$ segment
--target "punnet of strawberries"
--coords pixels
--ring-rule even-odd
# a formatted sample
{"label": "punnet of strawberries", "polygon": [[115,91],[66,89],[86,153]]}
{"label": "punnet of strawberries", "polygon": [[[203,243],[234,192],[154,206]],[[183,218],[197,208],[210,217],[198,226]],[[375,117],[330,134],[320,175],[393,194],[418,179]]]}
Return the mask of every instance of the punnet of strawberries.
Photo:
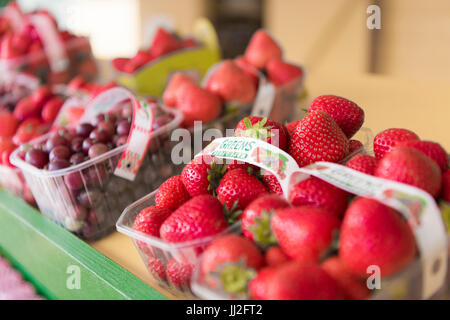
{"label": "punnet of strawberries", "polygon": [[226,104],[236,103],[240,106],[245,106],[253,103],[256,99],[261,74],[265,75],[277,87],[283,87],[293,83],[298,85],[293,87],[293,91],[297,88],[303,78],[303,69],[287,62],[283,58],[282,49],[270,35],[264,30],[258,30],[252,37],[244,54],[234,59],[224,60],[214,67],[209,73],[203,86],[197,84],[193,78],[183,73],[175,73],[171,78],[164,92],[163,97],[165,105],[176,108],[183,112],[184,117],[183,126],[191,127],[196,120],[205,123],[213,121],[224,113]]}

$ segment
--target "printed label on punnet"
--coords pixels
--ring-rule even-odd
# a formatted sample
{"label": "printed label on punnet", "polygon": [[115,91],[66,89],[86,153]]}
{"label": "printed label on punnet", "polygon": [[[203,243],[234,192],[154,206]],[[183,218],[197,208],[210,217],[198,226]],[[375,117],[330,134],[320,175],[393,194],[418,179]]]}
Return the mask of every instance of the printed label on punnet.
{"label": "printed label on punnet", "polygon": [[275,99],[276,89],[275,91],[275,86],[271,83],[260,77],[259,83],[260,83],[253,107],[251,113],[252,116],[265,117],[269,117],[271,113]]}
{"label": "printed label on punnet", "polygon": [[314,176],[358,196],[373,198],[399,211],[413,228],[420,253],[422,268],[422,297],[427,300],[440,289],[445,281],[447,266],[447,244],[446,233],[439,209],[434,200],[429,194],[422,190],[408,185],[367,175],[348,168],[338,164],[326,162],[317,162],[306,167],[300,168],[291,156],[277,147],[263,141],[251,138],[239,137],[217,138],[205,148],[199,155],[210,155],[220,158],[238,160],[256,165],[274,174],[279,181],[286,199],[288,196],[290,187],[302,180],[306,179],[310,176]]}

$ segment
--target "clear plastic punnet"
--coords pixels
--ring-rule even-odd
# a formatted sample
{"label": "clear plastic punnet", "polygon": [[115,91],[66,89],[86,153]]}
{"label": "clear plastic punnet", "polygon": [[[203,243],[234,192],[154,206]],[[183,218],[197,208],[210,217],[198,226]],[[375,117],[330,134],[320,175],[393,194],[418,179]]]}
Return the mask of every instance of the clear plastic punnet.
{"label": "clear plastic punnet", "polygon": [[[126,206],[156,189],[163,181],[177,172],[179,168],[171,162],[170,157],[172,148],[170,138],[172,130],[176,129],[182,120],[182,116],[176,109],[170,109],[153,104],[158,110],[152,113],[157,114],[171,115],[170,121],[151,132],[149,146],[137,175],[133,181],[128,180],[114,174],[119,161],[127,147],[127,144],[123,145],[82,163],[64,169],[53,171],[39,169],[24,161],[19,155],[17,149],[11,156],[11,162],[21,170],[37,202],[40,211],[54,221],[83,239],[90,240],[99,238],[113,230],[119,216]],[[50,134],[31,140],[30,145],[39,145],[48,139]]]}

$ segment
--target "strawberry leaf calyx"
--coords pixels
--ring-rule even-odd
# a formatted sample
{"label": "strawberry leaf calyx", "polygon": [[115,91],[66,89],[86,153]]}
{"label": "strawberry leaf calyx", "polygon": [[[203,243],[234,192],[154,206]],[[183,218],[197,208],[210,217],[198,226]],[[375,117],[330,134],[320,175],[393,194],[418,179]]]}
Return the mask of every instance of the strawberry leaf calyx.
{"label": "strawberry leaf calyx", "polygon": [[254,223],[248,227],[253,236],[253,239],[256,244],[264,249],[270,248],[269,247],[277,244],[278,242],[272,230],[271,225],[271,219],[273,215],[273,210],[263,210],[260,215],[254,218]]}
{"label": "strawberry leaf calyx", "polygon": [[254,269],[247,267],[243,259],[237,260],[239,261],[225,263],[223,266],[221,266],[217,272],[211,272],[209,275],[218,280],[220,289],[226,292],[237,296],[243,298],[248,298],[248,285],[250,281],[256,276],[256,272]]}
{"label": "strawberry leaf calyx", "polygon": [[224,203],[224,214],[227,221],[229,225],[233,224],[234,223],[238,220],[241,215],[243,211],[240,209],[238,209],[238,200],[236,200],[230,209]]}
{"label": "strawberry leaf calyx", "polygon": [[210,165],[210,169],[207,170],[208,176],[207,178],[209,182],[208,190],[212,191],[213,195],[216,196],[216,190],[220,183],[220,181],[224,175],[226,171],[226,165],[221,164],[217,163],[213,160]]}

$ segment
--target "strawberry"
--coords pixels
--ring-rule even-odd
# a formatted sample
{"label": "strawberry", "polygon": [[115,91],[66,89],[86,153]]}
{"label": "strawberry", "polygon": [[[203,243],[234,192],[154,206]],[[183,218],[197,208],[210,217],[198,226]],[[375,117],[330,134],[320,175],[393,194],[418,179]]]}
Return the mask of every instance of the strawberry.
{"label": "strawberry", "polygon": [[191,198],[182,181],[181,175],[176,175],[166,180],[158,189],[155,196],[155,202],[156,206],[167,209],[171,211],[175,210]]}
{"label": "strawberry", "polygon": [[311,177],[298,183],[291,188],[289,195],[289,199],[293,206],[298,206],[307,205],[324,209],[341,219],[346,209],[349,196],[347,192],[315,177]]}
{"label": "strawberry", "polygon": [[4,166],[11,167],[15,167],[11,164],[10,160],[10,156],[12,153],[16,148],[16,146],[12,146],[7,149],[3,150],[0,154],[0,164],[1,162]]}
{"label": "strawberry", "polygon": [[296,127],[300,124],[301,120],[295,120],[297,121],[293,121],[285,125],[287,132],[288,130],[289,137],[291,137]]}
{"label": "strawberry", "polygon": [[162,28],[158,28],[152,42],[150,53],[152,56],[156,58],[177,50],[181,48],[181,46],[179,42],[171,33],[166,30]]}
{"label": "strawberry", "polygon": [[44,134],[48,129],[48,125],[43,124],[41,120],[37,118],[29,118],[20,124],[17,130],[15,135],[13,136],[12,141],[18,146]]}
{"label": "strawberry", "polygon": [[147,267],[149,271],[156,279],[165,281],[166,279],[166,275],[164,263],[159,259],[154,257],[150,256],[147,261]]}
{"label": "strawberry", "polygon": [[350,141],[349,139],[349,154],[351,154],[363,148],[363,144],[358,140],[351,139]]}
{"label": "strawberry", "polygon": [[319,110],[329,113],[340,128],[349,139],[360,129],[364,121],[364,111],[355,103],[345,98],[332,95],[324,95],[316,98],[312,101],[308,112]]}
{"label": "strawberry", "polygon": [[128,58],[116,58],[112,60],[111,63],[115,70],[122,72],[128,73],[132,73],[134,72],[130,70],[128,66],[130,62],[130,59]]}
{"label": "strawberry", "polygon": [[258,88],[259,82],[259,71],[249,63],[245,60],[245,57],[241,56],[234,59],[234,62],[251,78],[255,88]]}
{"label": "strawberry", "polygon": [[278,122],[265,118],[253,116],[250,116],[243,119],[237,124],[235,132],[235,136],[240,136],[253,138],[262,140],[266,142],[274,145],[278,147],[283,150],[287,150],[288,140],[288,134],[287,130],[284,125]]}
{"label": "strawberry", "polygon": [[324,209],[306,206],[290,208],[277,210],[271,221],[272,230],[276,237],[279,245],[285,254],[293,259],[298,259],[304,261],[318,261],[332,243],[334,232],[338,230],[340,225],[340,221],[335,215],[324,210]]}
{"label": "strawberry", "polygon": [[243,235],[244,234],[248,239],[253,241],[261,247],[266,248],[277,243],[277,241],[271,229],[270,223],[272,216],[276,209],[286,208],[290,206],[286,200],[277,195],[263,195],[251,202],[245,209],[242,214],[241,222]]}
{"label": "strawberry", "polygon": [[249,104],[255,99],[256,93],[256,87],[251,77],[244,72],[236,63],[231,60],[224,60],[214,71],[207,81],[206,86],[207,90],[219,96],[226,103],[235,101],[244,104]]}
{"label": "strawberry", "polygon": [[198,44],[195,39],[191,38],[187,38],[183,40],[182,40],[180,44],[181,47],[184,48],[190,48],[198,46]]}
{"label": "strawberry", "polygon": [[369,175],[374,175],[378,162],[376,158],[366,154],[358,154],[354,156],[346,163],[346,167],[356,170]]}
{"label": "strawberry", "polygon": [[442,175],[442,187],[441,196],[444,201],[450,202],[450,170],[446,170]]}
{"label": "strawberry", "polygon": [[214,197],[210,195],[200,195],[191,199],[182,205],[167,218],[161,226],[160,231],[161,238],[165,241],[175,243],[198,239],[217,234],[226,229],[227,225],[221,203]]}
{"label": "strawberry", "polygon": [[280,47],[265,30],[259,30],[254,33],[247,47],[244,55],[246,60],[255,67],[259,69],[264,69],[270,59],[282,57],[282,50]]}
{"label": "strawberry", "polygon": [[208,156],[204,156],[200,157],[197,157],[190,161],[190,163],[185,166],[181,174],[182,180],[188,193],[193,197],[203,194],[213,194],[225,172],[225,167],[217,164],[215,158]]}
{"label": "strawberry", "polygon": [[396,147],[382,158],[379,162],[375,172],[375,176],[386,179],[396,181],[414,186],[422,189],[428,192],[434,197],[438,197],[441,187],[441,170],[435,161],[434,161],[421,152],[415,149],[407,147]]}
{"label": "strawberry", "polygon": [[263,183],[245,170],[241,169],[236,169],[230,171],[225,174],[216,190],[217,196],[221,203],[225,205],[229,210],[233,211],[233,209],[242,210],[253,200],[263,194],[267,193],[267,190]]}
{"label": "strawberry", "polygon": [[231,162],[227,161],[226,168],[226,170],[227,172],[238,168],[243,169],[253,175],[258,176],[260,172],[261,169],[257,166],[247,163],[241,161],[231,160]]}
{"label": "strawberry", "polygon": [[40,108],[36,106],[36,105],[30,95],[29,97],[22,98],[17,104],[14,110],[13,114],[15,118],[21,122],[22,122],[30,118],[39,117],[40,115]]}
{"label": "strawberry", "polygon": [[183,82],[193,82],[193,80],[188,76],[182,73],[175,73],[170,79],[170,80],[164,92],[163,97],[164,102],[166,106],[173,107],[177,106],[176,105],[176,93],[178,89]]}
{"label": "strawberry", "polygon": [[270,172],[266,171],[262,176],[262,180],[264,184],[267,188],[271,194],[283,195],[283,191],[279,182],[275,175],[271,174]]}
{"label": "strawberry", "polygon": [[220,284],[226,292],[237,294],[246,294],[248,281],[255,275],[255,271],[263,266],[264,260],[259,248],[253,243],[244,237],[237,235],[227,235],[216,239],[207,247],[203,254],[201,264],[201,273],[215,278]]}
{"label": "strawberry", "polygon": [[[268,300],[337,300],[343,298],[343,294],[337,282],[326,272],[318,265],[309,263],[303,263],[298,261],[294,261],[282,265],[276,268],[273,272],[269,272],[264,275],[264,279],[265,285],[260,284],[260,288],[266,288],[264,298]],[[252,288],[255,285],[251,283]],[[261,292],[261,289],[257,292]]]}
{"label": "strawberry", "polygon": [[168,282],[177,288],[177,289],[181,290],[189,288],[190,281],[194,266],[191,264],[177,261],[176,259],[172,257],[169,260],[166,267],[166,275]]}
{"label": "strawberry", "polygon": [[349,207],[345,215],[341,228],[341,232],[339,241],[340,245],[339,251],[341,260],[349,270],[356,275],[363,277],[367,277],[367,267],[373,265],[379,266],[381,273],[381,277],[387,277],[401,270],[413,261],[417,253],[414,235],[406,221],[393,209],[384,205],[376,200],[365,198],[357,198]]}
{"label": "strawberry", "polygon": [[344,158],[348,153],[348,139],[330,115],[322,111],[311,111],[299,124],[295,129],[291,136],[291,140],[289,144],[289,153],[297,162],[300,167],[319,161],[324,161],[337,162]]}
{"label": "strawberry", "polygon": [[135,56],[130,60],[133,65],[138,69],[153,60],[154,58],[151,53],[148,52],[143,50],[138,50]]}
{"label": "strawberry", "polygon": [[273,267],[264,267],[258,271],[257,275],[250,281],[248,287],[249,295],[252,300],[267,300],[267,295],[268,287],[272,278],[274,273],[276,272],[277,268]]}
{"label": "strawberry", "polygon": [[222,110],[222,104],[219,97],[212,93],[198,86],[194,83],[188,82],[183,82],[179,87],[176,93],[176,106],[184,114],[183,126],[188,127],[193,126],[195,120],[207,123],[216,119],[220,114]]}
{"label": "strawberry", "polygon": [[324,261],[321,266],[340,286],[344,293],[345,299],[354,300],[365,300],[369,298],[370,294],[370,290],[368,289],[366,284],[348,270],[345,266],[340,258],[336,256],[333,256]]}
{"label": "strawberry", "polygon": [[45,123],[53,123],[65,101],[61,98],[57,96],[55,96],[47,101],[44,105],[41,113],[41,117]]}
{"label": "strawberry", "polygon": [[16,130],[19,125],[19,121],[15,118],[11,112],[7,111],[1,111],[0,114],[0,124],[1,122],[0,131],[0,137],[9,137],[13,136],[16,131]]}
{"label": "strawberry", "polygon": [[302,69],[295,65],[285,62],[279,58],[274,58],[269,60],[266,66],[266,70],[268,75],[269,80],[277,87],[282,86],[286,84],[297,80],[298,82],[303,77],[303,73]]}
{"label": "strawberry", "polygon": [[414,140],[420,140],[420,138],[413,132],[406,129],[390,128],[392,129],[387,129],[379,133],[375,136],[373,144],[374,152],[375,156],[378,160],[384,157],[385,154],[390,152],[394,147],[398,143],[403,141]]}
{"label": "strawberry", "polygon": [[289,261],[290,261],[289,257],[283,252],[279,246],[275,246],[270,248],[265,252],[265,264],[268,266],[277,266]]}
{"label": "strawberry", "polygon": [[53,96],[53,94],[49,86],[41,86],[31,94],[31,99],[37,108],[42,108],[47,101]]}
{"label": "strawberry", "polygon": [[441,169],[442,173],[448,169],[448,158],[447,153],[440,144],[431,141],[409,140],[411,141],[406,141],[398,143],[397,146],[403,146],[413,148],[420,151],[429,157],[436,162]]}

